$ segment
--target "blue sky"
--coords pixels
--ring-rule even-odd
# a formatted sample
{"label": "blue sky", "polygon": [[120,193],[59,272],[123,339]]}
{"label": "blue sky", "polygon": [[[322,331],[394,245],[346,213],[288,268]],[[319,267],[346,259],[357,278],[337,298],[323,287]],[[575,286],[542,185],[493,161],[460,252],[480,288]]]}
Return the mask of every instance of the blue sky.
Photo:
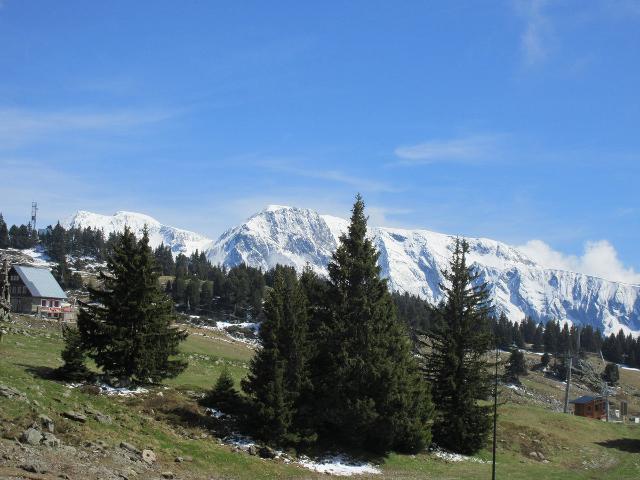
{"label": "blue sky", "polygon": [[638,199],[640,164],[640,2],[636,0],[478,1],[174,2],[0,0],[0,179],[0,208],[9,222],[26,222],[32,200],[39,201],[41,224],[64,218],[79,208],[108,214],[120,210],[144,211],[163,222],[215,236],[268,204],[293,204],[345,217],[356,191],[365,195],[372,223],[494,238],[526,247],[540,261],[620,280],[640,282],[640,203]]}

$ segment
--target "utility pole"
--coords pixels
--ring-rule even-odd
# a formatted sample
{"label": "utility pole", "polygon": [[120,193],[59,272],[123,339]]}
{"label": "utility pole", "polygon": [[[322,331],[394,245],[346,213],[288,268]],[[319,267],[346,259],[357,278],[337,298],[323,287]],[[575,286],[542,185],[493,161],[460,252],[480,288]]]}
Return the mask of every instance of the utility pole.
{"label": "utility pole", "polygon": [[568,367],[566,379],[565,397],[564,402],[564,414],[568,413],[568,407],[569,395],[571,379],[572,357],[569,353],[568,358]]}
{"label": "utility pole", "polygon": [[[571,372],[572,368],[573,354],[571,351],[571,342],[569,342],[569,351],[565,359],[568,359],[568,366],[566,378],[566,383],[564,403],[564,414],[568,413],[569,398],[571,381]],[[579,326],[576,330],[577,334],[577,349],[576,354],[579,353],[580,345],[580,331]]]}
{"label": "utility pole", "polygon": [[497,403],[498,381],[498,372],[499,352],[496,337],[495,354],[495,365],[494,388],[494,393],[493,391],[494,400],[493,430],[492,462],[492,480],[496,480],[496,456],[497,434]]}
{"label": "utility pole", "polygon": [[606,421],[609,422],[610,420],[610,415],[609,394],[609,390],[607,382],[605,380],[604,384],[605,394],[605,399],[606,417]]}

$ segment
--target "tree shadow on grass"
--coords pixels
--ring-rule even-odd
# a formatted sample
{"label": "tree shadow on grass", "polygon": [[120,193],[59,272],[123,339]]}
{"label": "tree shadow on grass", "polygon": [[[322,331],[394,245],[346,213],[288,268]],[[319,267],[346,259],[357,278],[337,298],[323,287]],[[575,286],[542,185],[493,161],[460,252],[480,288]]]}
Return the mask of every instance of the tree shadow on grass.
{"label": "tree shadow on grass", "polygon": [[38,366],[22,364],[16,364],[19,366],[24,368],[26,372],[38,379],[60,382],[73,382],[90,383],[96,380],[96,375],[88,370],[84,373],[78,374],[70,374],[61,368],[55,368],[47,366]]}
{"label": "tree shadow on grass", "polygon": [[640,439],[623,438],[619,439],[615,439],[601,442],[594,442],[597,444],[604,447],[609,448],[614,448],[625,452],[634,453],[640,453]]}
{"label": "tree shadow on grass", "polygon": [[58,369],[47,366],[37,366],[21,364],[18,364],[18,366],[23,367],[25,371],[34,377],[46,380],[60,380],[58,372]]}

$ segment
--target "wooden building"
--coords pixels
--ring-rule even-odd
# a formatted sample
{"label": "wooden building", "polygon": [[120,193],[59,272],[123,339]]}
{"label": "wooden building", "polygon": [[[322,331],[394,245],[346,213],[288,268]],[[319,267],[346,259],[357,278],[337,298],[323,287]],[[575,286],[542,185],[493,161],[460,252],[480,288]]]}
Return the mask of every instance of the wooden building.
{"label": "wooden building", "polygon": [[73,307],[69,303],[66,295],[56,280],[48,269],[22,265],[13,265],[9,271],[10,296],[11,310],[17,313],[37,314],[48,317],[64,319],[71,319],[75,316]]}
{"label": "wooden building", "polygon": [[597,419],[602,419],[606,418],[606,399],[602,396],[596,396],[584,395],[569,402],[574,405],[574,415]]}

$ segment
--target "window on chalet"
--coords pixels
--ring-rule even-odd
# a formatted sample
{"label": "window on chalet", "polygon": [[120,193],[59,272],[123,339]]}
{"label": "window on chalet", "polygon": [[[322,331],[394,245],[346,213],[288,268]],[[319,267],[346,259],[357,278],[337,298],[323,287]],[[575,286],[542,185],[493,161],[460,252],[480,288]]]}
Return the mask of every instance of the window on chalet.
{"label": "window on chalet", "polygon": [[43,299],[42,301],[41,299],[41,306],[46,307],[47,302],[45,302],[47,301]]}

